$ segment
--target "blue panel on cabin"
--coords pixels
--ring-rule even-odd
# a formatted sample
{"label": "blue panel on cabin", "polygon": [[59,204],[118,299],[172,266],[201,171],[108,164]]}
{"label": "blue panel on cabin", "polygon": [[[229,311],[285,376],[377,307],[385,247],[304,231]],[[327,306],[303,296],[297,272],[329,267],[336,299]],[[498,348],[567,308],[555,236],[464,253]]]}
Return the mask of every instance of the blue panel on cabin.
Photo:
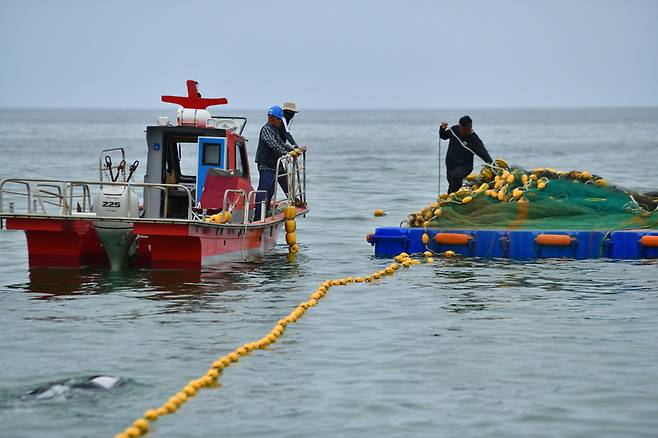
{"label": "blue panel on cabin", "polygon": [[201,199],[201,195],[208,169],[214,168],[219,169],[226,169],[227,151],[225,137],[198,137],[198,161],[197,184],[197,199]]}

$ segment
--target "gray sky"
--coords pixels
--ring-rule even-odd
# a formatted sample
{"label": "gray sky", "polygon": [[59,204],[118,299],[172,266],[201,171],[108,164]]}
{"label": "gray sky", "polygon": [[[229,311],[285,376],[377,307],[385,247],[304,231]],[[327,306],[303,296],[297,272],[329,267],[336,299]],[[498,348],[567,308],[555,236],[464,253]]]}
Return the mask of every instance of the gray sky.
{"label": "gray sky", "polygon": [[228,97],[233,109],[263,108],[285,100],[295,100],[303,108],[477,108],[631,106],[658,106],[658,1],[627,0],[623,1],[508,1],[388,1],[380,0],[280,1],[138,1],[64,1],[0,0],[0,107],[59,107],[158,108],[161,94],[185,94],[185,79],[197,79],[205,97]]}

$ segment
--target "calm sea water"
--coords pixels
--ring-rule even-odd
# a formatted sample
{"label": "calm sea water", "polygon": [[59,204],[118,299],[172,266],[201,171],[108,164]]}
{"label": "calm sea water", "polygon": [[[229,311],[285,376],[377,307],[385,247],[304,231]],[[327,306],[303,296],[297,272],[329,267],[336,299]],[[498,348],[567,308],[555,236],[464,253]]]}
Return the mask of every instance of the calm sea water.
{"label": "calm sea water", "polygon": [[[527,263],[457,258],[414,267],[375,284],[335,288],[268,351],[256,352],[225,372],[220,389],[204,391],[176,414],[157,421],[154,436],[341,437],[657,436],[658,424],[658,262],[631,262],[548,260]],[[411,211],[430,203],[437,190],[437,124],[443,119],[454,122],[462,112],[446,111],[302,112],[292,125],[297,139],[309,145],[308,184],[311,213],[297,224],[302,250],[296,262],[287,262],[283,243],[261,263],[212,267],[198,273],[136,271],[113,273],[101,270],[28,270],[25,238],[21,232],[0,232],[0,437],[111,437],[150,407],[159,405],[189,380],[203,374],[213,360],[241,344],[259,338],[326,279],[375,272],[390,261],[374,259],[364,236],[377,226],[396,225]],[[475,126],[493,156],[524,166],[586,169],[634,190],[658,190],[658,109],[471,111]],[[144,127],[170,111],[0,110],[0,177],[22,176],[96,179],[99,149],[119,145],[126,147],[129,159],[145,161]],[[64,379],[80,379],[99,374],[121,377],[123,384],[108,390],[66,389],[66,384],[43,397],[25,395],[33,389]],[[254,157],[262,113],[247,113],[250,159]],[[384,208],[390,215],[373,219],[374,208]]]}

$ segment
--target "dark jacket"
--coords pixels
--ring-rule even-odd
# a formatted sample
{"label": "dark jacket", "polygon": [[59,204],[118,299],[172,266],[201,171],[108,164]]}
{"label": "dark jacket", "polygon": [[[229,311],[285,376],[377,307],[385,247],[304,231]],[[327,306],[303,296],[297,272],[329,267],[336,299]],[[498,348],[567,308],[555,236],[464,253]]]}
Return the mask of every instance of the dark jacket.
{"label": "dark jacket", "polygon": [[[470,167],[472,170],[474,157],[473,153],[460,144],[460,143],[450,131],[442,128],[439,131],[440,138],[445,140],[450,139],[446,158],[446,166],[449,172],[450,168],[460,167]],[[463,143],[483,160],[487,163],[492,163],[493,161],[487,150],[478,135],[474,132],[462,138],[459,133],[459,125],[456,125],[451,128],[455,135],[459,137]]]}
{"label": "dark jacket", "polygon": [[289,130],[287,132],[282,122],[278,129],[281,139],[285,144],[286,140],[294,147],[298,146],[294,139]]}
{"label": "dark jacket", "polygon": [[288,153],[293,148],[288,147],[282,140],[277,129],[274,125],[267,123],[261,128],[255,161],[258,165],[259,170],[269,170],[273,171],[276,169],[276,165],[278,158]]}

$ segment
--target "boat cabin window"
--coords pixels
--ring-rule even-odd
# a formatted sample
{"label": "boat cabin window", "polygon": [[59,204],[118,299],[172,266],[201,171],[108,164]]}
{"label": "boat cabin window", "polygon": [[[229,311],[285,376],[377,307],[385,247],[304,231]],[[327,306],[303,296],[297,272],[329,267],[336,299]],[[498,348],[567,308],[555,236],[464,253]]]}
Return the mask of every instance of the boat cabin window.
{"label": "boat cabin window", "polygon": [[246,174],[245,169],[247,168],[246,157],[243,152],[244,148],[244,143],[236,141],[235,144],[235,163],[236,173],[241,176]]}
{"label": "boat cabin window", "polygon": [[221,155],[222,149],[221,144],[213,143],[207,143],[203,145],[203,164],[206,165],[218,166],[222,163],[222,159]]}
{"label": "boat cabin window", "polygon": [[196,181],[198,161],[198,147],[196,141],[196,137],[171,137],[166,140],[166,144],[164,157],[165,161],[165,182],[171,184],[186,183],[190,184]]}
{"label": "boat cabin window", "polygon": [[197,174],[198,158],[198,143],[180,142],[177,145],[178,158],[180,165],[181,181],[194,181]]}
{"label": "boat cabin window", "polygon": [[[189,190],[192,197],[192,204],[194,204],[196,199],[196,187],[198,160],[198,146],[196,136],[171,136],[165,138],[164,157],[164,169],[163,182],[169,184],[181,184],[186,186]],[[166,191],[167,203],[167,208],[166,217],[175,218],[186,218],[188,210],[188,198],[187,191],[177,188],[171,188]],[[163,207],[165,193],[163,196]]]}

